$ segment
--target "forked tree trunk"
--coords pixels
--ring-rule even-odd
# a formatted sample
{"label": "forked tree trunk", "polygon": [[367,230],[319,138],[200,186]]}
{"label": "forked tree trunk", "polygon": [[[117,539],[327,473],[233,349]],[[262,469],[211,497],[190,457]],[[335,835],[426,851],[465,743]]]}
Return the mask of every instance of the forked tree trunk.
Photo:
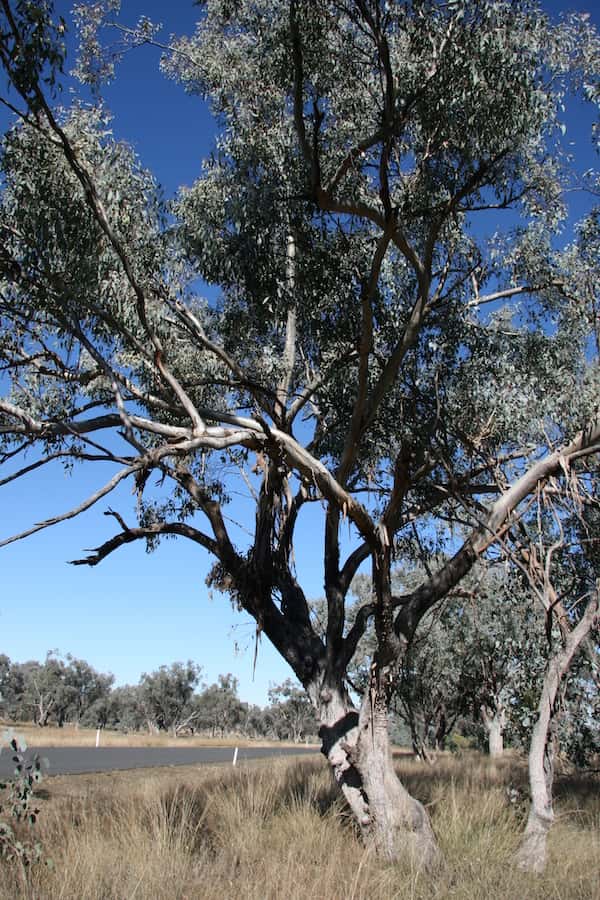
{"label": "forked tree trunk", "polygon": [[560,687],[576,653],[596,621],[598,613],[598,596],[590,600],[581,620],[565,640],[561,650],[550,657],[547,663],[538,709],[538,718],[533,729],[528,760],[531,801],[527,824],[516,858],[517,865],[528,872],[541,873],[545,868],[547,856],[547,837],[554,821],[553,798],[554,759],[556,744],[556,733],[560,708]]}
{"label": "forked tree trunk", "polygon": [[484,704],[481,708],[482,721],[486,732],[488,744],[488,750],[490,757],[497,757],[503,755],[504,748],[503,739],[504,730],[506,725],[506,716],[504,707],[499,704],[494,709]]}
{"label": "forked tree trunk", "polygon": [[366,845],[388,860],[407,860],[417,868],[430,870],[440,862],[441,857],[428,815],[422,804],[412,797],[400,781],[394,768],[388,731],[387,710],[367,695],[364,699],[359,713],[354,709],[343,689],[326,689],[319,690],[318,701],[321,723],[322,752],[327,756],[335,777],[354,815]]}

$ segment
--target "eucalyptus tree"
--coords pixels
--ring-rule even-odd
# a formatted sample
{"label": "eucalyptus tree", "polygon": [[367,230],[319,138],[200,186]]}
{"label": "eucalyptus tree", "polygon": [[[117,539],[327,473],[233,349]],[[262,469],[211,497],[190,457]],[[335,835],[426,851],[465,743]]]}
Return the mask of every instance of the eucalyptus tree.
{"label": "eucalyptus tree", "polygon": [[[527,579],[508,559],[478,562],[459,585],[423,617],[406,648],[392,694],[391,707],[409,727],[414,753],[425,761],[434,762],[430,751],[444,749],[447,738],[454,728],[467,728],[470,734],[484,735],[491,756],[502,754],[504,729],[526,741],[546,662],[545,620],[542,611],[537,609]],[[349,670],[352,687],[361,691],[367,688],[370,668],[377,646],[375,631],[370,625],[360,642]],[[395,593],[405,592],[423,580],[426,571],[421,567],[392,573]],[[351,589],[357,600],[347,611],[351,622],[372,592],[371,580],[361,574],[354,581]],[[322,602],[316,605],[316,618],[323,631],[326,611]]]}
{"label": "eucalyptus tree", "polygon": [[[129,478],[138,496],[138,522],[111,508],[116,534],[76,563],[93,566],[129,542],[183,536],[215,559],[209,582],[252,616],[301,681],[319,715],[324,753],[367,841],[391,858],[406,853],[418,864],[432,865],[439,855],[428,815],[394,774],[387,732],[387,708],[404,647],[423,617],[510,528],[537,485],[584,465],[600,441],[597,362],[590,347],[599,261],[565,245],[559,228],[573,177],[569,154],[564,152],[562,110],[573,92],[597,101],[599,36],[583,15],[554,24],[530,0],[391,3],[377,0],[211,0],[201,4],[197,31],[167,47],[162,65],[188,91],[209,99],[222,128],[213,155],[168,216],[156,185],[129,148],[113,140],[102,107],[54,110],[50,93],[62,66],[64,23],[52,24],[49,3],[0,0],[0,59],[20,123],[4,137],[1,160],[0,349],[3,371],[0,430],[7,482],[54,461],[114,472],[81,504],[4,541],[19,539],[90,509]],[[327,634],[318,636],[293,558],[298,524],[310,509],[322,512]],[[78,76],[98,89],[117,61],[103,53],[98,29],[119,5],[111,0],[78,9],[83,41]],[[346,671],[370,618],[378,640],[364,696],[357,710],[347,691]],[[256,503],[252,537],[242,540],[223,514],[238,472]],[[443,566],[430,565],[420,586],[398,595],[392,590],[392,562],[427,558],[433,549],[448,554]],[[374,593],[347,626],[344,607],[351,582],[363,562],[371,567]],[[122,31],[125,46],[157,40],[155,27],[146,19]],[[195,294],[198,277],[221,287],[218,302],[208,304]],[[488,239],[477,221],[490,222],[490,211],[504,229]]]}
{"label": "eucalyptus tree", "polygon": [[191,661],[186,663],[176,662],[168,666],[164,665],[154,672],[142,674],[138,690],[138,700],[149,728],[155,731],[163,730],[171,732],[175,738],[180,732],[198,719],[199,713],[195,703],[195,690],[200,681],[201,667]]}
{"label": "eucalyptus tree", "polygon": [[303,739],[317,734],[318,728],[314,710],[305,692],[298,687],[291,679],[287,679],[281,684],[272,686],[269,690],[269,707],[264,711],[273,725],[278,737],[290,740],[296,743]]}
{"label": "eucalyptus tree", "polygon": [[20,703],[28,718],[33,720],[39,727],[46,727],[53,718],[59,726],[63,725],[66,718],[67,711],[73,699],[73,691],[68,682],[67,666],[64,660],[54,652],[49,651],[44,662],[30,661],[22,665],[23,679],[23,693],[20,699]]}
{"label": "eucalyptus tree", "polygon": [[523,694],[534,692],[540,681],[545,661],[545,639],[541,619],[520,577],[497,566],[476,566],[464,581],[458,595],[450,597],[424,617],[405,655],[395,696],[396,706],[410,726],[416,752],[424,759],[429,759],[428,749],[443,749],[447,737],[459,721],[467,722],[475,733],[484,733],[490,756],[502,755],[505,729],[521,714]]}
{"label": "eucalyptus tree", "polygon": [[589,673],[599,688],[597,643],[592,637],[600,625],[600,533],[589,524],[597,526],[597,509],[588,479],[569,472],[570,492],[562,496],[551,483],[538,491],[534,508],[537,527],[536,541],[527,540],[527,519],[519,525],[525,539],[524,545],[515,547],[523,559],[523,568],[540,609],[545,612],[547,645],[546,659],[530,741],[528,761],[531,802],[526,826],[517,859],[522,868],[540,872],[545,868],[547,835],[554,821],[553,798],[554,763],[570,672],[578,654],[584,649],[590,662]]}
{"label": "eucalyptus tree", "polygon": [[[139,731],[146,727],[151,734],[155,728],[154,722],[148,719],[142,701],[140,684],[136,685],[123,685],[112,689],[110,696],[110,702],[106,710],[100,709],[95,710],[102,726],[116,729],[124,732]],[[97,726],[99,722],[92,722]]]}
{"label": "eucalyptus tree", "polygon": [[247,709],[245,704],[238,697],[238,679],[230,673],[219,675],[216,683],[206,686],[196,698],[193,706],[194,714],[193,723],[198,729],[209,731],[213,737],[218,735],[222,737],[229,733],[238,731],[243,725]]}
{"label": "eucalyptus tree", "polygon": [[25,689],[25,678],[22,666],[16,663],[12,663],[8,655],[0,654],[0,708],[3,718],[12,721],[16,721],[21,717],[22,709],[22,699]]}
{"label": "eucalyptus tree", "polygon": [[115,678],[112,674],[100,673],[84,660],[76,658],[71,654],[67,654],[65,658],[66,662],[65,678],[70,697],[69,704],[65,711],[65,717],[78,726],[94,706],[99,712],[108,704],[110,692]]}

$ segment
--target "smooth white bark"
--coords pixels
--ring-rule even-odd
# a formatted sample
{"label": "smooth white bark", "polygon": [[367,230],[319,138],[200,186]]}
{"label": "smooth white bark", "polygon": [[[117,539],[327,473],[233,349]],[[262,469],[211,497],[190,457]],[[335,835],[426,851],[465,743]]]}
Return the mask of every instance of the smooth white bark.
{"label": "smooth white bark", "polygon": [[366,845],[388,860],[407,859],[419,869],[433,869],[440,860],[440,852],[425,808],[408,793],[395,772],[389,738],[386,711],[373,705],[369,696],[365,696],[359,713],[353,708],[344,692],[326,689],[318,692],[318,699],[323,747],[336,779],[359,827]]}
{"label": "smooth white bark", "polygon": [[531,802],[528,819],[516,860],[519,868],[539,874],[545,869],[547,857],[547,837],[554,821],[553,799],[552,795],[557,721],[560,710],[560,686],[579,648],[598,619],[599,602],[597,593],[589,602],[583,615],[578,624],[566,638],[560,650],[550,657],[547,664],[538,709],[538,718],[533,729],[528,760]]}
{"label": "smooth white bark", "polygon": [[482,719],[486,732],[488,744],[488,750],[490,757],[498,757],[502,755],[504,751],[503,736],[506,723],[506,714],[503,705],[499,704],[493,709],[483,704],[481,710]]}

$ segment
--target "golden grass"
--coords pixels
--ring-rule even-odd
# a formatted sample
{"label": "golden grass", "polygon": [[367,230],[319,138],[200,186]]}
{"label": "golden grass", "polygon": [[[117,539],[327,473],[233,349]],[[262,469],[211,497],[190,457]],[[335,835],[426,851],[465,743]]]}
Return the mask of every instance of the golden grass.
{"label": "golden grass", "polygon": [[[289,742],[262,740],[249,740],[236,735],[230,735],[224,738],[214,738],[203,736],[180,736],[176,738],[166,733],[153,734],[147,733],[125,733],[102,729],[100,736],[100,747],[212,747],[236,745],[240,747],[251,746],[287,746]],[[27,744],[32,747],[59,747],[63,746],[94,747],[96,740],[96,729],[78,728],[70,724],[63,727],[49,726],[41,728],[31,724],[0,722],[0,730],[11,728],[26,740]]]}
{"label": "golden grass", "polygon": [[526,804],[509,802],[507,788],[524,788],[525,772],[523,762],[513,757],[495,764],[475,754],[461,759],[442,757],[433,769],[405,758],[397,764],[410,790],[427,804],[447,863],[437,876],[426,876],[401,865],[386,864],[364,851],[333,786],[324,761],[271,761],[231,768],[186,768],[49,778],[42,785],[39,836],[55,868],[33,867],[26,882],[20,884],[7,866],[0,870],[0,900],[122,900],[307,900],[496,900],[600,900],[600,801],[598,780],[561,778],[558,785],[558,819],[550,840],[550,864],[543,877],[527,876],[512,866]]}

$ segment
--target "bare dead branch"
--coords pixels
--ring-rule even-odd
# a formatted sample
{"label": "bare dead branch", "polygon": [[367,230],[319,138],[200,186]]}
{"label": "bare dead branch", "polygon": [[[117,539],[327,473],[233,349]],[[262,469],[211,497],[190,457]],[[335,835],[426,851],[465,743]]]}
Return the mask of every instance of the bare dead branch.
{"label": "bare dead branch", "polygon": [[[98,564],[120,547],[138,540],[154,538],[163,535],[175,535],[187,538],[202,546],[210,552],[216,554],[217,548],[215,541],[198,530],[185,523],[177,522],[154,523],[150,526],[129,528],[125,526],[123,531],[96,548],[89,556],[69,561],[73,565],[81,565],[94,566]],[[113,511],[107,511],[105,515],[117,516]],[[124,525],[122,519],[120,524]]]}

